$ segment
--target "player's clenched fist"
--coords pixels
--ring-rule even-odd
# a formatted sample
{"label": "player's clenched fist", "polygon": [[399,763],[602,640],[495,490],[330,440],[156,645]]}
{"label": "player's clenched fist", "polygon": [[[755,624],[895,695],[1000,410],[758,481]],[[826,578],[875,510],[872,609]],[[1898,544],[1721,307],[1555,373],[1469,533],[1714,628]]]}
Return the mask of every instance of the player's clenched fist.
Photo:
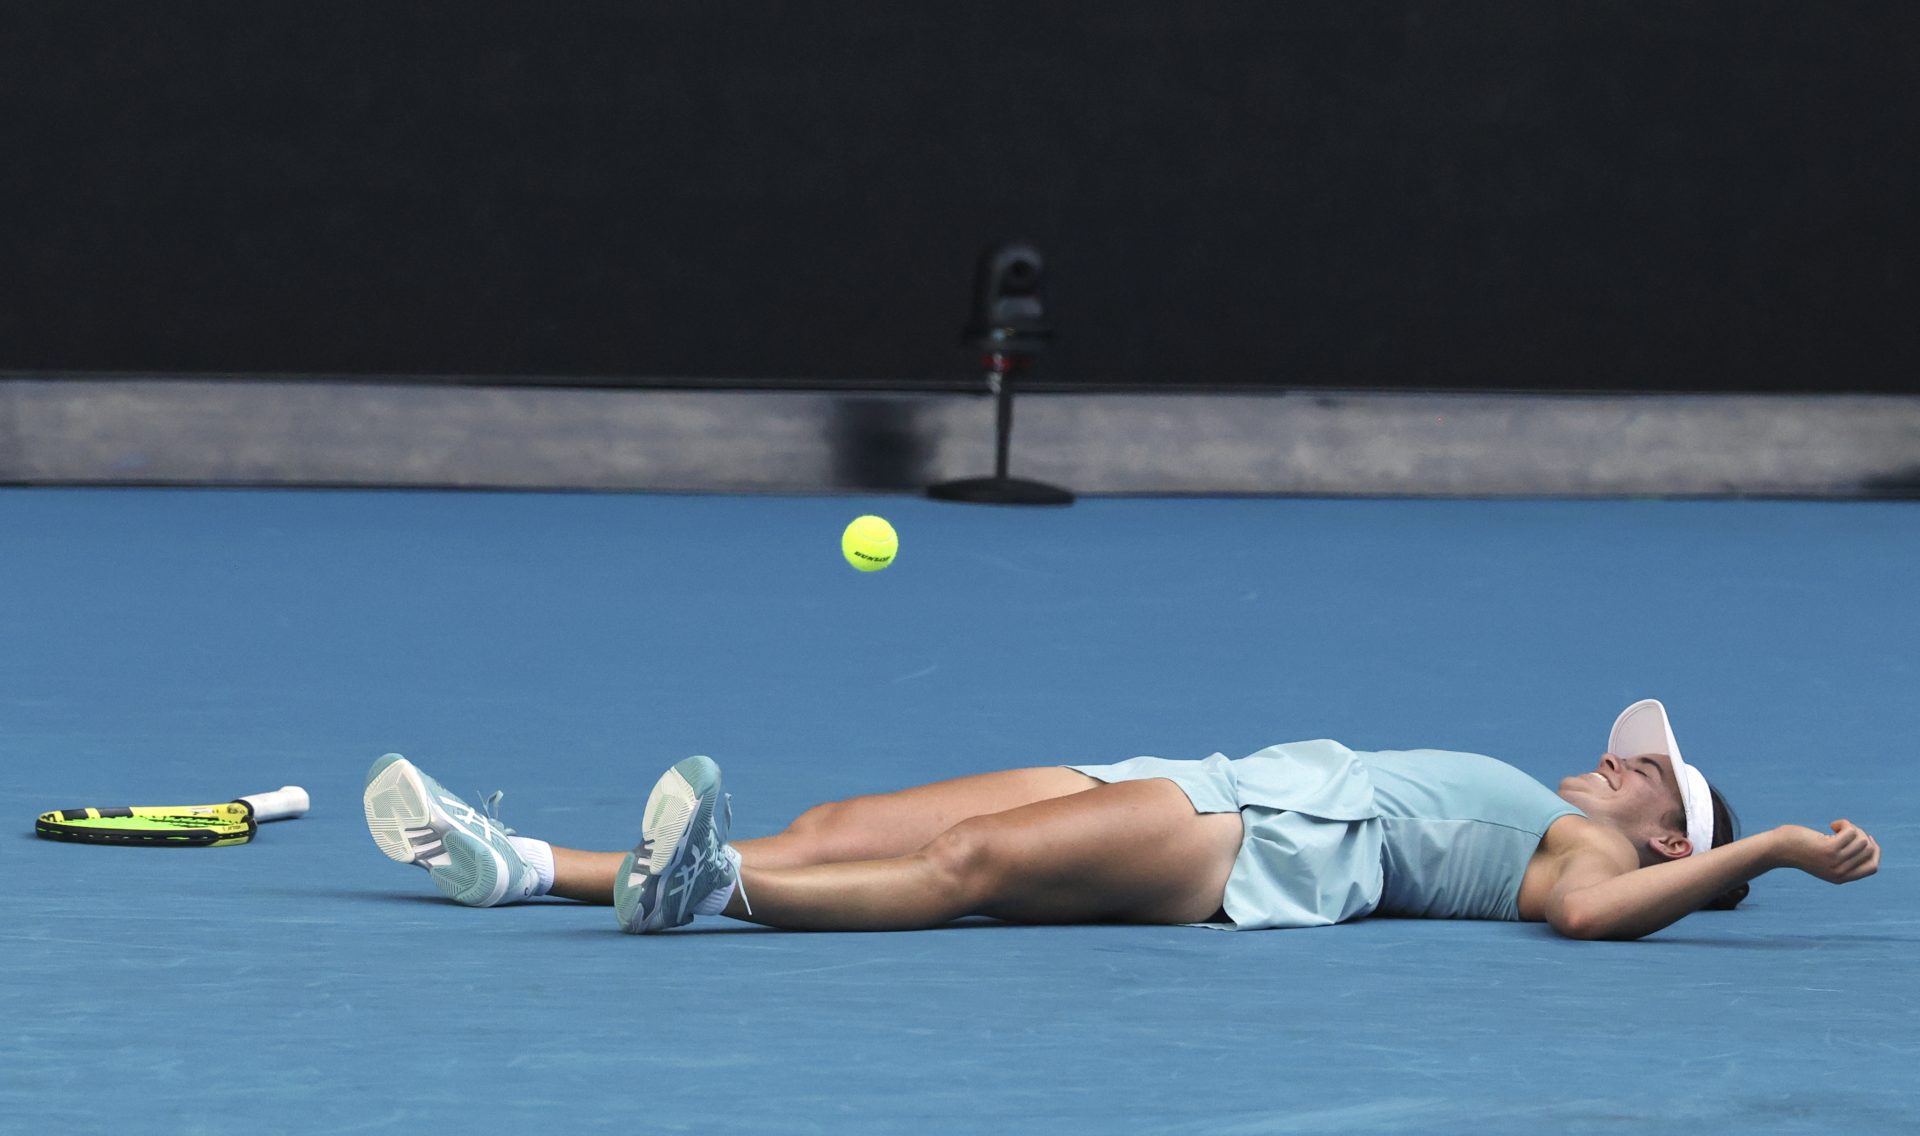
{"label": "player's clenched fist", "polygon": [[1880,859],[1880,847],[1870,835],[1848,820],[1842,819],[1831,822],[1832,835],[1823,834],[1814,829],[1795,825],[1785,825],[1773,831],[1778,842],[1781,866],[1797,868],[1828,882],[1838,884],[1862,879],[1876,873]]}

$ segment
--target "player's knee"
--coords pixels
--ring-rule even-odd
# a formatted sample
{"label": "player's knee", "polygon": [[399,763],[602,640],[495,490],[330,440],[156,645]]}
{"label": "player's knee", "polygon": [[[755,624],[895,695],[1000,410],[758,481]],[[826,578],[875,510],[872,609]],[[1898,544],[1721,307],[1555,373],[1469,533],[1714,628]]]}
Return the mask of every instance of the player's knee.
{"label": "player's knee", "polygon": [[863,807],[860,798],[818,804],[804,811],[789,824],[784,835],[801,845],[803,859],[808,862],[834,862],[850,858],[865,858],[856,854],[862,842]]}
{"label": "player's knee", "polygon": [[993,835],[996,825],[986,818],[974,818],[955,825],[930,842],[919,854],[933,869],[937,887],[947,894],[977,902],[984,902],[999,892],[1006,875],[1005,857]]}
{"label": "player's knee", "polygon": [[842,813],[845,802],[830,802],[810,807],[788,824],[785,834],[804,837],[816,837],[834,827],[835,818]]}

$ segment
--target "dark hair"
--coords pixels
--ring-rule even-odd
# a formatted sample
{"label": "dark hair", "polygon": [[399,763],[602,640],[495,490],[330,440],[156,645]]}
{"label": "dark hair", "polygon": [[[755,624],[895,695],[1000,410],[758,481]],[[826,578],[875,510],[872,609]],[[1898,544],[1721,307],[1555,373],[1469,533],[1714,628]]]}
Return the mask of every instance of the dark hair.
{"label": "dark hair", "polygon": [[[1740,820],[1718,791],[1708,786],[1713,808],[1713,833],[1711,847],[1717,848],[1740,837]],[[1715,897],[1702,905],[1702,910],[1731,910],[1747,897],[1750,888],[1748,883],[1742,882],[1735,887]]]}

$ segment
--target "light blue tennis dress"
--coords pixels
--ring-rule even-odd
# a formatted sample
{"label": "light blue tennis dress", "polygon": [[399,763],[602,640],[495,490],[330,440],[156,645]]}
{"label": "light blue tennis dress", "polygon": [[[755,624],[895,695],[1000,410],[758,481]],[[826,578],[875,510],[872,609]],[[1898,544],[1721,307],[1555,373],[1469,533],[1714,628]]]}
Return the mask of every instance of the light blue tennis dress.
{"label": "light blue tennis dress", "polygon": [[1526,867],[1552,821],[1581,812],[1520,770],[1484,755],[1436,750],[1357,752],[1329,739],[1275,745],[1234,761],[1219,753],[1197,762],[1141,757],[1110,765],[1077,765],[1069,767],[1105,782],[1165,778],[1179,786],[1199,813],[1240,811],[1246,830],[1222,901],[1229,923],[1204,925],[1240,929],[1322,926],[1377,914],[1470,919],[1518,920],[1517,897]]}

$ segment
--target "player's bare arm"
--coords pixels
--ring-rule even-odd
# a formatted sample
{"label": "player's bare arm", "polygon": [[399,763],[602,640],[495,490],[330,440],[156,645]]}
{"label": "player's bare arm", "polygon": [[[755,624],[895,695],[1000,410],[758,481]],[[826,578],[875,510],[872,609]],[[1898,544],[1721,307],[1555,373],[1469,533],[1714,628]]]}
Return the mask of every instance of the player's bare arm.
{"label": "player's bare arm", "polygon": [[1530,869],[1521,899],[1522,918],[1544,921],[1569,938],[1631,940],[1659,931],[1700,908],[1716,896],[1776,868],[1797,868],[1833,884],[1852,882],[1876,873],[1880,861],[1880,847],[1868,833],[1845,819],[1832,822],[1830,835],[1799,825],[1787,825],[1749,836],[1695,855],[1646,866],[1639,865],[1633,846],[1617,833],[1579,817],[1565,817],[1550,830],[1535,869]]}

